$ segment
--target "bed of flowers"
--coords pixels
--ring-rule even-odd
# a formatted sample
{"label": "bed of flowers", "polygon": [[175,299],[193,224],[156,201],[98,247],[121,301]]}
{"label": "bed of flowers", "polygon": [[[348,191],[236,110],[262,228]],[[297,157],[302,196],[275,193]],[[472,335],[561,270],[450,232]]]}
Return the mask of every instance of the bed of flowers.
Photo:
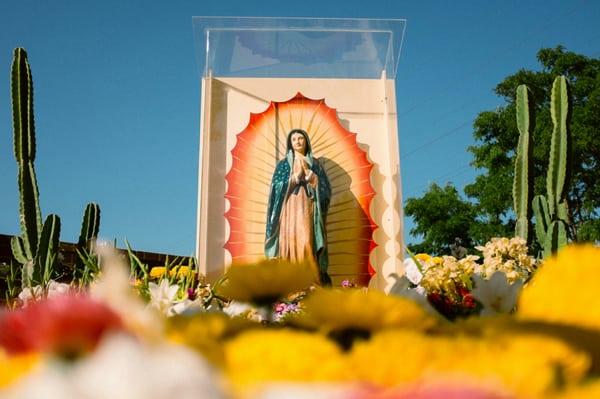
{"label": "bed of flowers", "polygon": [[600,271],[600,248],[589,245],[564,247],[557,255],[539,263],[529,256],[523,239],[497,238],[479,248],[482,258],[472,255],[459,259],[418,254],[406,260],[404,274],[398,277],[389,294],[345,284],[341,287],[315,287],[308,267],[279,261],[268,261],[247,265],[232,265],[227,274],[213,285],[206,284],[193,265],[148,269],[139,264],[133,266],[105,247],[95,257],[98,268],[78,283],[66,284],[52,281],[44,287],[28,287],[0,314],[0,396],[11,398],[352,398],[573,398],[600,397],[600,305],[596,292]]}
{"label": "bed of flowers", "polygon": [[[517,156],[514,187],[516,235],[527,238],[530,219],[529,202],[535,213],[537,242],[546,256],[540,260],[532,258],[523,238],[495,238],[463,258],[411,253],[398,273],[388,277],[393,283],[387,293],[354,286],[347,281],[339,287],[316,287],[309,266],[274,260],[232,265],[220,280],[207,283],[194,263],[180,266],[175,260],[152,270],[129,251],[125,258],[106,245],[93,244],[98,234],[100,209],[94,202],[86,205],[78,247],[81,259],[72,269],[58,269],[60,217],[50,214],[42,222],[34,170],[35,142],[31,75],[25,50],[15,48],[12,75],[15,154],[19,171],[21,235],[10,240],[15,263],[3,266],[1,286],[7,299],[0,310],[0,398],[134,399],[173,398],[445,398],[600,398],[600,300],[596,290],[600,279],[600,248],[592,245],[567,245],[568,211],[563,186],[568,173],[566,146],[560,146],[549,162],[547,196],[528,197],[528,118],[516,118],[523,124]],[[565,77],[558,77],[552,91],[553,112],[566,118],[569,104]],[[566,124],[554,121],[553,143],[568,143]],[[518,114],[528,115],[527,87],[518,86]]]}

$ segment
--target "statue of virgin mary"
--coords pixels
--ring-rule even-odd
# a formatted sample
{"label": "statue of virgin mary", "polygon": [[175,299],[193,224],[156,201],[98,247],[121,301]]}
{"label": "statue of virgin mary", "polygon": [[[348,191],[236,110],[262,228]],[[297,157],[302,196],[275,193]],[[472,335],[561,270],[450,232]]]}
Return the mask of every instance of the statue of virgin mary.
{"label": "statue of virgin mary", "polygon": [[313,157],[310,141],[306,130],[294,129],[288,134],[285,158],[278,162],[271,181],[267,215],[265,246],[265,257],[270,258],[281,258],[296,262],[305,262],[313,268],[316,282],[327,285],[332,282],[327,274],[328,258],[326,228],[326,219],[331,197],[331,188],[327,175],[317,159]]}

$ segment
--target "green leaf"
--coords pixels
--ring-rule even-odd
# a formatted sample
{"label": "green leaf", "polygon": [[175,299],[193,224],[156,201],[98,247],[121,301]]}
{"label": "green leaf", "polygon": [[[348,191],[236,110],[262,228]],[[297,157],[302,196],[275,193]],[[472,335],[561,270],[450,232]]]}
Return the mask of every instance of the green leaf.
{"label": "green leaf", "polygon": [[420,262],[408,247],[405,248],[405,249],[415,264],[420,273],[423,274],[424,272],[423,273],[424,268]]}

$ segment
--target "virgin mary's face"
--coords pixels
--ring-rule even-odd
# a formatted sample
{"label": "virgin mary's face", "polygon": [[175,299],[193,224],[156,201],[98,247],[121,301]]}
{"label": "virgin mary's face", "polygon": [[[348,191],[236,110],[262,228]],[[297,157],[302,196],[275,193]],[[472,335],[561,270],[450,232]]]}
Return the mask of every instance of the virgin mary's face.
{"label": "virgin mary's face", "polygon": [[306,140],[303,134],[299,133],[293,133],[291,137],[291,142],[293,150],[299,152],[303,154],[305,154],[306,150]]}

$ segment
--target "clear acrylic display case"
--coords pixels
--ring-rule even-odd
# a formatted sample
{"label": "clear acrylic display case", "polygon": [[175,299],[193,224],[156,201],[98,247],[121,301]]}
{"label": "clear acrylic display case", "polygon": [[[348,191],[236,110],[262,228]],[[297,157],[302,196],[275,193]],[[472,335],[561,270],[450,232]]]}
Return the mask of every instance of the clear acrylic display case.
{"label": "clear acrylic display case", "polygon": [[263,255],[264,236],[270,179],[277,162],[285,156],[285,138],[291,128],[305,128],[314,143],[315,157],[322,159],[330,178],[333,192],[327,223],[330,271],[334,286],[345,280],[380,289],[389,288],[388,276],[399,270],[402,260],[403,236],[397,118],[394,83],[405,25],[405,20],[274,18],[193,17],[194,31],[202,82],[197,233],[197,256],[201,270],[211,281],[221,276],[231,262],[259,260]]}

